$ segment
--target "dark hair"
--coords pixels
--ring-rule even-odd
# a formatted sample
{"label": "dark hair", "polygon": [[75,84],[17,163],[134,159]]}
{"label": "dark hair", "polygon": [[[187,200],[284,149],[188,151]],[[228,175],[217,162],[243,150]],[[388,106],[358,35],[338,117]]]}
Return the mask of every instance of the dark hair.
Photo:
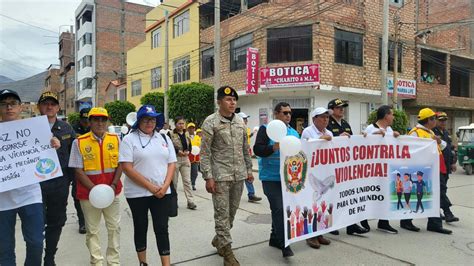
{"label": "dark hair", "polygon": [[383,118],[390,113],[392,109],[392,107],[388,105],[381,105],[377,110],[377,120],[385,119]]}
{"label": "dark hair", "polygon": [[178,116],[174,118],[174,122],[175,124],[180,120],[184,120],[185,122],[185,120],[184,116]]}
{"label": "dark hair", "polygon": [[286,102],[280,102],[275,106],[274,111],[276,113],[277,113],[281,111],[282,107],[290,107],[290,104]]}
{"label": "dark hair", "polygon": [[418,123],[424,126],[425,125],[428,123],[429,119],[430,118],[425,118],[427,119],[419,120],[418,119]]}

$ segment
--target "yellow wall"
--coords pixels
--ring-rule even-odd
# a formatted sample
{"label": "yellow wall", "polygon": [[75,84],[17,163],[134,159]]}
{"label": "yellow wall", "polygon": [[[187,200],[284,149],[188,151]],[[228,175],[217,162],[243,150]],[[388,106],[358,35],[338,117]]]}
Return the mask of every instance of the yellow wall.
{"label": "yellow wall", "polygon": [[[151,91],[164,91],[164,65],[165,23],[163,22],[146,33],[146,41],[127,51],[127,100],[136,105],[138,110],[140,104],[140,98],[147,93]],[[199,5],[197,1],[193,1],[194,3],[169,18],[169,85],[173,85],[173,61],[182,57],[189,55],[190,59],[190,80],[184,82],[186,83],[199,81],[200,58],[199,49]],[[174,17],[188,10],[190,19],[189,26],[189,31],[177,38],[173,38],[173,27]],[[168,9],[171,14],[176,8],[161,6],[157,6],[146,15],[147,23],[147,27],[153,24],[155,19],[157,21],[164,18],[164,9]],[[161,88],[151,90],[151,69],[161,66],[162,77]],[[159,47],[152,49],[152,31],[161,27],[161,42]],[[132,97],[131,92],[132,82],[141,79],[142,81],[142,94]],[[168,0],[163,3],[172,6],[177,6],[179,7],[188,2],[188,0]]]}

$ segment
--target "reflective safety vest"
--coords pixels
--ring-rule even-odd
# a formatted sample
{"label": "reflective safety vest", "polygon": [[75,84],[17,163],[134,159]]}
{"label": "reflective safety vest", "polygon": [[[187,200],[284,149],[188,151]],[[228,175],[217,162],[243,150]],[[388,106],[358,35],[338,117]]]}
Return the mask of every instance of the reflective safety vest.
{"label": "reflective safety vest", "polygon": [[[425,138],[432,139],[435,135],[433,131],[431,130],[426,129],[417,127],[414,127],[409,133],[410,136],[413,132],[416,132],[417,136],[421,138]],[[445,174],[447,173],[446,166],[440,145],[439,144],[437,145],[439,157],[440,158],[439,162],[440,166],[440,173]]]}
{"label": "reflective safety vest", "polygon": [[[200,149],[201,141],[201,137],[197,134],[192,137],[189,134],[189,136],[191,140],[191,145],[194,146],[199,147]],[[189,154],[188,156],[191,163],[198,162],[200,162],[200,154],[194,155],[190,153]]]}
{"label": "reflective safety vest", "polygon": [[[83,160],[83,169],[85,173],[94,184],[105,184],[110,185],[114,178],[115,171],[118,166],[119,146],[119,140],[117,134],[106,133],[101,143],[96,138],[92,132],[89,132],[79,137],[78,140],[79,150]],[[89,196],[89,191],[81,182],[77,182],[77,198],[83,200],[87,200]],[[118,195],[122,189],[122,184],[120,180],[117,184],[115,194]]]}

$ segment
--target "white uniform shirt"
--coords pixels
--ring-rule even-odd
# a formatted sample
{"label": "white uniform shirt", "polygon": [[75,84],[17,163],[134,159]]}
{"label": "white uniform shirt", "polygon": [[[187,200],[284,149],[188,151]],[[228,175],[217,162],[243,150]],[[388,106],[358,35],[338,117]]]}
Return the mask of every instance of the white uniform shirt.
{"label": "white uniform shirt", "polygon": [[310,127],[308,127],[303,130],[301,138],[304,139],[320,139],[321,136],[326,135],[333,137],[333,133],[325,128],[323,132],[319,131],[314,124]]}
{"label": "white uniform shirt", "polygon": [[[171,139],[165,135],[167,142],[160,133],[155,132],[149,144],[147,144],[150,139],[150,136],[145,134],[138,130],[133,132],[124,137],[120,147],[119,158],[119,162],[129,162],[133,163],[133,168],[146,178],[147,180],[156,185],[163,186],[167,173],[168,164],[176,162],[176,154]],[[132,198],[152,196],[153,194],[143,187],[137,184],[125,174],[124,187],[124,193],[126,198]],[[171,192],[169,187],[166,194],[170,194]]]}
{"label": "white uniform shirt", "polygon": [[365,129],[365,133],[369,135],[372,135],[380,131],[380,130],[384,130],[386,135],[391,135],[392,137],[394,133],[392,128],[390,126],[386,126],[388,127],[384,129],[380,128],[377,128],[377,127],[373,125],[375,124],[371,124]]}
{"label": "white uniform shirt", "polygon": [[23,187],[3,192],[0,193],[0,211],[10,210],[22,207],[28,205],[36,203],[42,203],[42,197],[40,184],[36,183]]}

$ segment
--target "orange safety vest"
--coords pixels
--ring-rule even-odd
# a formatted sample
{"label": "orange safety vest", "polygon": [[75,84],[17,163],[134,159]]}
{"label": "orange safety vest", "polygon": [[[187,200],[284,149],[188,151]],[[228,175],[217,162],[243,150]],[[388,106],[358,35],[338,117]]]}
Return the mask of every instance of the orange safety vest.
{"label": "orange safety vest", "polygon": [[[410,136],[413,132],[416,132],[418,137],[423,138],[433,139],[433,138],[435,135],[433,131],[431,130],[426,129],[422,128],[414,127],[409,133]],[[447,171],[446,166],[440,145],[437,145],[439,157],[440,171],[440,173],[445,174],[447,174]]]}
{"label": "orange safety vest", "polygon": [[[92,132],[89,132],[79,137],[78,140],[79,150],[83,160],[83,169],[86,174],[94,184],[105,184],[110,185],[114,178],[115,171],[118,166],[119,144],[119,140],[117,134],[106,133],[101,143],[97,140]],[[77,182],[77,199],[86,200],[89,198],[89,190],[81,182]],[[122,184],[120,180],[117,184],[115,194],[118,195],[122,189]]]}

